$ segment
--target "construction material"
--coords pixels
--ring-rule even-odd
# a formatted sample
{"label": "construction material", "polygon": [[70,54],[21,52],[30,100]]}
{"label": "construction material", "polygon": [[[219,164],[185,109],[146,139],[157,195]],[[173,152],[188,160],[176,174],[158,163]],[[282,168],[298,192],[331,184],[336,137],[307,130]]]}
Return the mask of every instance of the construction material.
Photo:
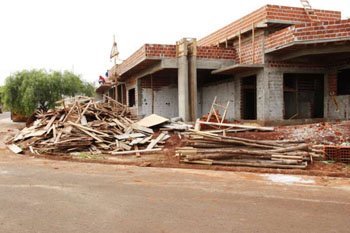
{"label": "construction material", "polygon": [[162,124],[168,121],[168,119],[160,116],[156,114],[151,114],[151,115],[144,118],[137,122],[137,124],[146,127],[151,127]]}
{"label": "construction material", "polygon": [[[227,101],[227,102],[226,106],[221,105],[216,103],[217,96],[216,95],[212,104],[211,108],[206,121],[209,122],[211,118],[212,115],[214,115],[217,121],[217,123],[223,123],[225,119],[227,112],[230,101]],[[222,118],[220,119],[218,115],[218,110],[214,107],[216,107],[220,108],[224,110]]]}
{"label": "construction material", "polygon": [[[135,120],[136,116],[131,115],[127,106],[123,105],[105,95],[107,102],[96,102],[93,98],[85,97],[79,97],[61,100],[56,103],[63,105],[47,112],[37,112],[35,121],[32,126],[25,128],[9,141],[9,148],[16,153],[20,153],[23,149],[28,149],[31,153],[42,154],[57,154],[71,152],[88,152],[92,154],[109,154],[118,155],[118,152],[129,152],[126,154],[136,154],[157,151],[162,148],[159,144],[164,144],[164,140],[168,138],[166,133],[164,132],[159,135],[153,135],[153,129],[138,124]],[[150,140],[154,137],[156,139]]]}
{"label": "construction material", "polygon": [[[195,122],[200,125],[207,125],[223,127],[234,128],[245,129],[261,131],[273,131],[274,129],[274,127],[267,127],[255,126],[239,124],[224,123],[208,122],[198,120],[200,121]],[[196,129],[196,126],[195,127]]]}
{"label": "construction material", "polygon": [[17,154],[22,152],[22,149],[16,145],[14,144],[10,144],[12,145],[8,145],[8,148],[13,152]]}
{"label": "construction material", "polygon": [[320,154],[314,151],[314,148],[309,145],[304,143],[269,141],[254,140],[235,137],[217,135],[203,131],[192,130],[190,134],[184,135],[185,146],[177,148],[176,155],[179,156],[180,162],[186,163],[212,165],[239,166],[261,167],[270,168],[292,168],[305,169],[308,162],[312,162],[314,159],[319,158]]}

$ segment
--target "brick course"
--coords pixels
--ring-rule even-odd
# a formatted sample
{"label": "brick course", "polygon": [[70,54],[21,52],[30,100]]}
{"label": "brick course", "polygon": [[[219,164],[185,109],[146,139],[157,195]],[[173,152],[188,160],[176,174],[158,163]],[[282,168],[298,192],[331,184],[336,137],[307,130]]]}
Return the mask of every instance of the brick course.
{"label": "brick course", "polygon": [[234,48],[223,48],[212,46],[198,46],[197,49],[197,58],[202,59],[200,58],[209,59],[235,59],[236,57],[236,52]]}
{"label": "brick course", "polygon": [[[252,27],[252,24],[256,24],[268,20],[284,21],[293,22],[301,22],[299,23],[311,22],[303,8],[291,7],[272,5],[266,5],[234,22],[199,40],[198,43],[199,46],[206,45],[206,46],[215,44],[219,41],[223,40],[236,34],[243,30],[245,30]],[[315,8],[315,11],[321,21],[332,21],[341,19],[341,12],[337,11],[319,10]]]}

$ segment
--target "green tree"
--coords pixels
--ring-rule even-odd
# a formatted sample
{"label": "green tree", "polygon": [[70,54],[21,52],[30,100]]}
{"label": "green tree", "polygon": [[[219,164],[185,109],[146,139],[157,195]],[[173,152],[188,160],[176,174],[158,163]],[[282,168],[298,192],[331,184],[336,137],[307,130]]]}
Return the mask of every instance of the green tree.
{"label": "green tree", "polygon": [[16,73],[6,78],[4,90],[4,103],[6,107],[15,113],[28,116],[34,113],[38,108],[46,111],[51,108],[55,108],[55,102],[67,96],[86,95],[91,96],[95,93],[90,89],[91,84],[82,80],[81,77],[71,72],[66,71],[62,72],[56,71],[47,72],[44,70],[31,70],[29,71],[25,70]]}

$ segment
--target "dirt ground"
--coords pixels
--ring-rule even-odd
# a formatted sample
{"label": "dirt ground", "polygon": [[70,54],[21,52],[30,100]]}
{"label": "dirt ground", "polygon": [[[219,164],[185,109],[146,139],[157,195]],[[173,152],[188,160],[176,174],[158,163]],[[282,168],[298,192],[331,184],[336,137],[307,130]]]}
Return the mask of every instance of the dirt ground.
{"label": "dirt ground", "polygon": [[[210,170],[233,171],[263,173],[294,174],[303,175],[342,177],[350,177],[350,165],[338,163],[321,162],[316,161],[308,166],[306,170],[296,169],[278,169],[228,166],[213,166],[190,164],[183,164],[179,163],[179,159],[175,156],[175,148],[183,144],[181,139],[177,134],[173,134],[171,138],[167,140],[163,151],[153,154],[147,154],[137,157],[132,155],[122,156],[112,156],[108,155],[90,156],[85,154],[69,155],[71,154],[61,155],[34,155],[29,152],[25,152],[26,156],[56,160],[62,160],[95,163],[132,165],[144,166],[193,169],[205,169]],[[350,145],[350,121],[342,121],[344,122],[326,123],[321,123],[305,125],[276,127],[275,131],[271,132],[248,132],[232,133],[231,135],[245,138],[261,140],[303,140],[307,142],[311,142],[317,144],[334,145],[338,144],[345,145]],[[0,151],[3,154],[13,153],[6,148],[5,141],[14,136],[25,124],[13,123],[8,119],[2,119],[0,122]]]}

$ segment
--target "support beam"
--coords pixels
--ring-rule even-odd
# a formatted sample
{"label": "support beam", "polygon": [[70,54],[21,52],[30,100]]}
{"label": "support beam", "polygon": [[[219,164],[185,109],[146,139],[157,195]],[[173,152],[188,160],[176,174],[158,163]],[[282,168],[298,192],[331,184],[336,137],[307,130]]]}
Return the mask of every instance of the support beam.
{"label": "support beam", "polygon": [[188,61],[187,56],[183,55],[183,56],[178,57],[178,104],[179,116],[185,121],[190,121],[190,113],[189,92],[189,88],[188,67]]}
{"label": "support beam", "polygon": [[197,118],[197,65],[196,67],[197,62],[196,55],[192,54],[193,55],[190,55],[188,59],[189,61],[189,68],[190,94],[190,101],[191,117],[191,121],[195,121]]}

